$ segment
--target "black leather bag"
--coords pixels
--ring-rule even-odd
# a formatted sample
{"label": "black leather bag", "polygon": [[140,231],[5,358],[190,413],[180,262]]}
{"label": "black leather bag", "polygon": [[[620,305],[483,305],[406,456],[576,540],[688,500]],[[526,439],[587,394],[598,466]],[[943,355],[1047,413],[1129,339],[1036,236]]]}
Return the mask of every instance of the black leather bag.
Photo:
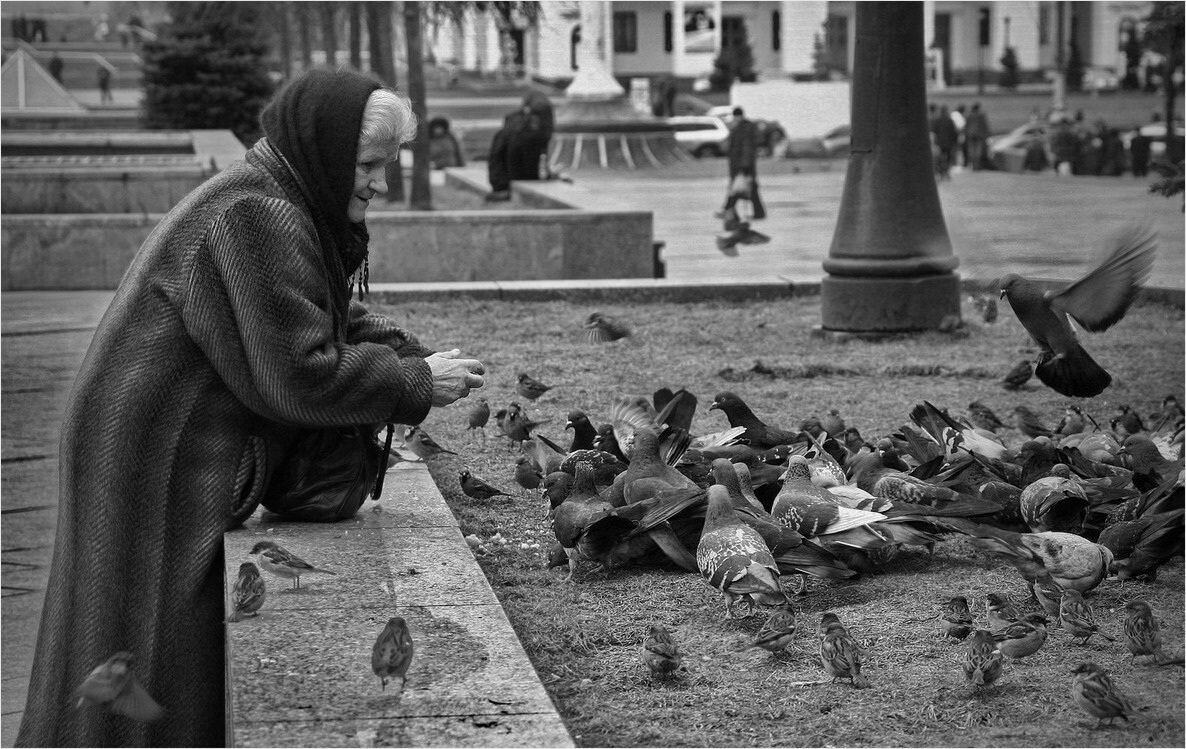
{"label": "black leather bag", "polygon": [[388,423],[385,445],[377,441],[377,431],[370,427],[309,430],[296,439],[273,473],[261,504],[269,510],[292,519],[316,522],[333,522],[353,517],[369,494],[377,499],[380,495],[389,455],[394,427]]}

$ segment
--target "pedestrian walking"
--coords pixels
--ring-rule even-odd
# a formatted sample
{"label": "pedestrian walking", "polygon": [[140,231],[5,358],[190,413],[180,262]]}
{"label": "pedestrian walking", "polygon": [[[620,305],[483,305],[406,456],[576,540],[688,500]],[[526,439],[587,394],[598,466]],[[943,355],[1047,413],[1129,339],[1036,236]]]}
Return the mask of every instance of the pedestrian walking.
{"label": "pedestrian walking", "polygon": [[752,205],[752,220],[761,220],[766,218],[766,212],[760,194],[756,165],[759,141],[758,125],[745,117],[744,110],[740,107],[735,107],[726,146],[727,150],[729,179],[725,204],[721,212],[727,214],[733,209],[738,199],[742,199],[742,194],[736,189],[741,183],[736,179],[742,175],[748,183],[748,199]]}
{"label": "pedestrian walking", "polygon": [[965,127],[965,142],[967,147],[968,163],[975,172],[987,167],[987,139],[990,133],[988,119],[979,102],[974,102],[970,109]]}
{"label": "pedestrian walking", "polygon": [[113,103],[113,98],[111,90],[111,71],[104,65],[100,64],[97,68],[97,75],[98,87],[100,95],[100,103],[104,104]]}
{"label": "pedestrian walking", "polygon": [[931,124],[932,133],[934,137],[934,145],[938,152],[935,167],[936,173],[939,179],[950,179],[950,169],[954,162],[956,148],[958,144],[958,134],[955,123],[952,119],[946,106],[939,106],[937,114]]}

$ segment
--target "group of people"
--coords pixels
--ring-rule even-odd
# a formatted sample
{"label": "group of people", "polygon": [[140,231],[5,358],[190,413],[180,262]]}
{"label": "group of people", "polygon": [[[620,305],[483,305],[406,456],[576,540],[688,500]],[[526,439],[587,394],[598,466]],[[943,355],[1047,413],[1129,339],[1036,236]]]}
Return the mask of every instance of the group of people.
{"label": "group of people", "polygon": [[[1072,118],[1058,111],[1049,117],[1050,126],[1045,138],[1033,138],[1027,146],[1024,164],[1025,171],[1043,171],[1049,167],[1062,176],[1078,175],[1117,176],[1130,172],[1136,177],[1147,176],[1151,157],[1152,139],[1138,128],[1126,147],[1119,128],[1110,126],[1102,117],[1089,125],[1083,112],[1079,109]],[[1155,112],[1153,121],[1160,119]]]}
{"label": "group of people", "polygon": [[950,179],[951,167],[960,166],[976,171],[991,167],[988,156],[987,142],[990,132],[988,118],[978,101],[967,110],[962,103],[950,111],[946,105],[929,104],[929,122],[936,175],[941,179]]}

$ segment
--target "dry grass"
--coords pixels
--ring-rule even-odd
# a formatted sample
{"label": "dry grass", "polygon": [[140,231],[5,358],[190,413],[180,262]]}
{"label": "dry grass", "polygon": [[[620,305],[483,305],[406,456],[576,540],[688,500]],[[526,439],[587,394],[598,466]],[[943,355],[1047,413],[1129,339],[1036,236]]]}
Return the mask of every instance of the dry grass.
{"label": "dry grass", "polygon": [[[977,603],[982,623],[984,594],[1000,590],[1021,601],[1026,592],[1016,572],[958,539],[943,542],[930,560],[922,550],[907,550],[882,574],[844,585],[813,584],[801,607],[797,645],[781,656],[736,648],[759,627],[765,616],[725,623],[720,596],[696,575],[672,569],[598,570],[584,566],[575,585],[563,581],[564,571],[543,569],[552,538],[541,501],[513,483],[514,453],[492,425],[486,444],[465,430],[468,401],[434,411],[424,426],[438,441],[462,454],[433,461],[430,470],[466,532],[488,540],[478,558],[578,746],[1181,746],[1183,742],[1183,668],[1132,666],[1122,645],[1100,641],[1081,648],[1057,628],[1039,654],[1009,666],[998,684],[979,697],[970,693],[958,665],[963,649],[938,637],[932,617],[946,598],[961,593]],[[489,373],[484,394],[496,409],[515,399],[514,375],[523,370],[556,387],[529,408],[549,421],[542,433],[566,445],[563,423],[569,408],[582,408],[598,423],[619,394],[649,394],[661,386],[686,387],[701,398],[694,428],[705,433],[727,426],[723,415],[705,410],[715,392],[733,388],[770,422],[785,426],[835,407],[868,438],[887,433],[906,422],[910,406],[924,398],[958,413],[977,398],[1004,416],[1016,404],[1027,405],[1053,424],[1067,400],[1035,383],[1019,393],[1002,390],[998,379],[1016,360],[1030,355],[1028,339],[1006,307],[995,325],[971,323],[963,335],[932,333],[875,342],[827,340],[811,335],[819,320],[818,298],[761,303],[615,304],[602,309],[631,323],[633,338],[597,347],[586,342],[579,325],[592,307],[566,304],[457,301],[383,307],[431,346],[459,348],[485,361]],[[1148,304],[1134,308],[1114,330],[1086,337],[1087,348],[1114,374],[1114,386],[1084,407],[1103,421],[1123,402],[1145,414],[1183,386],[1183,313],[1178,309]],[[1090,599],[1108,630],[1118,635],[1125,600],[1147,598],[1164,620],[1167,649],[1181,650],[1183,638],[1183,565],[1180,559],[1166,566],[1155,584],[1105,582]],[[1069,701],[1070,669],[1085,658],[1101,662],[1144,710],[1129,726],[1101,730]],[[815,626],[824,610],[835,610],[865,647],[869,690],[830,683],[815,659]],[[681,643],[687,669],[667,683],[653,681],[638,657],[641,643],[651,622],[665,622]],[[512,501],[477,502],[459,493],[456,473],[462,467],[518,496]]]}

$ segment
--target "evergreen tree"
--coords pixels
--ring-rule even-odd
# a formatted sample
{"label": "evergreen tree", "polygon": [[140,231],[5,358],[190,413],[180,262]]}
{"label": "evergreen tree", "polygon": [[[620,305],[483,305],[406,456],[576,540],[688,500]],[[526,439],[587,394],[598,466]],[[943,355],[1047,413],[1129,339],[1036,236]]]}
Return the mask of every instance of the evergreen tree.
{"label": "evergreen tree", "polygon": [[160,29],[155,41],[146,42],[143,48],[146,127],[160,129],[230,129],[245,145],[251,145],[260,136],[258,118],[273,89],[264,61],[268,48],[262,29],[267,29],[261,4],[252,2],[171,2],[169,6],[171,20]]}
{"label": "evergreen tree", "polygon": [[714,61],[714,68],[709,77],[710,85],[714,91],[723,91],[728,89],[736,79],[747,83],[756,79],[756,73],[754,69],[754,58],[752,49],[748,42],[743,40],[739,43],[723,49]]}

